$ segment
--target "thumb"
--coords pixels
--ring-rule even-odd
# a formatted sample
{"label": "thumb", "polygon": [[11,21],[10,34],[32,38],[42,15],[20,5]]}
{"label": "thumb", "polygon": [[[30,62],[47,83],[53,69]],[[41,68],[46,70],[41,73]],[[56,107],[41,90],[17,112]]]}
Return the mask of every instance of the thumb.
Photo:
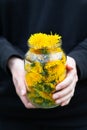
{"label": "thumb", "polygon": [[71,57],[67,56],[66,69],[69,71],[73,69],[73,68],[72,65],[73,67],[72,63],[73,65]]}
{"label": "thumb", "polygon": [[17,78],[19,79],[15,79],[14,82],[16,89],[16,90],[18,94],[23,96],[26,95],[26,87],[25,80],[21,78]]}
{"label": "thumb", "polygon": [[25,80],[22,80],[20,84],[20,93],[22,96],[26,95],[26,87]]}
{"label": "thumb", "polygon": [[71,69],[72,71],[73,67],[67,64],[66,65],[66,69],[70,71]]}
{"label": "thumb", "polygon": [[24,88],[21,89],[21,94],[22,96],[26,95],[26,89]]}

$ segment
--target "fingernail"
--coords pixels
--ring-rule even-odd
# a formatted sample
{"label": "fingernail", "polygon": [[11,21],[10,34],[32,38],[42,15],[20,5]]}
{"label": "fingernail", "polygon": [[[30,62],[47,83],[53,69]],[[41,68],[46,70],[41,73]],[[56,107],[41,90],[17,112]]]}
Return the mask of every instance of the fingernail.
{"label": "fingernail", "polygon": [[55,99],[59,97],[59,96],[54,94],[53,97],[53,99]]}
{"label": "fingernail", "polygon": [[58,100],[57,99],[56,104],[60,104],[61,102],[61,100]]}
{"label": "fingernail", "polygon": [[57,85],[56,88],[56,90],[60,90],[61,89],[61,85]]}
{"label": "fingernail", "polygon": [[26,93],[26,91],[22,89],[21,91],[21,95],[25,95]]}
{"label": "fingernail", "polygon": [[61,104],[61,106],[65,106],[65,104]]}

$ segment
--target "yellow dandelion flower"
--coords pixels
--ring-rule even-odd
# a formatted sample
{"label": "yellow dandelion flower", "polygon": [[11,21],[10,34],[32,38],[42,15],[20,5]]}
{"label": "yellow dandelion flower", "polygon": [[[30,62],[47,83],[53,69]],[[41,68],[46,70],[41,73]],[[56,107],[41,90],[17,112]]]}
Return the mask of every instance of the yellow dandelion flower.
{"label": "yellow dandelion flower", "polygon": [[34,62],[34,66],[31,68],[31,72],[40,73],[43,71],[42,67],[40,63],[41,62]]}
{"label": "yellow dandelion flower", "polygon": [[39,73],[35,73],[31,72],[30,73],[26,73],[25,77],[26,79],[27,86],[33,86],[39,82],[41,82],[42,77]]}
{"label": "yellow dandelion flower", "polygon": [[46,63],[45,68],[46,69],[52,68],[59,65],[61,62],[60,60],[56,60],[54,61],[50,61]]}
{"label": "yellow dandelion flower", "polygon": [[29,72],[41,73],[43,70],[41,65],[40,62],[36,62],[32,63],[28,61],[25,60],[25,69],[28,73]]}
{"label": "yellow dandelion flower", "polygon": [[55,83],[56,77],[55,76],[57,75],[50,75],[46,78],[46,82],[49,83],[54,81]]}
{"label": "yellow dandelion flower", "polygon": [[64,71],[59,77],[59,82],[61,82],[65,79],[66,75],[66,71]]}
{"label": "yellow dandelion flower", "polygon": [[50,93],[50,95],[47,94],[47,93],[40,91],[37,89],[35,89],[36,93],[37,91],[38,93],[42,98],[47,99],[51,101],[53,100]]}
{"label": "yellow dandelion flower", "polygon": [[42,33],[37,33],[32,35],[31,36],[28,40],[28,44],[31,48],[35,49],[39,49],[48,48],[48,49],[54,47],[60,46],[61,42],[61,36],[57,35],[58,34],[52,35],[53,34],[49,35]]}
{"label": "yellow dandelion flower", "polygon": [[[57,64],[55,65],[54,63],[54,66],[46,66],[47,71],[49,76],[47,77],[46,82],[47,82],[55,81],[55,83],[58,82],[56,83],[60,82],[60,80],[64,79],[63,76],[60,76],[64,74],[65,75],[65,69],[66,71],[65,66],[61,61],[59,65],[59,62],[57,66]],[[64,76],[64,77],[65,77],[66,76]]]}
{"label": "yellow dandelion flower", "polygon": [[60,63],[60,64],[57,68],[58,71],[57,72],[58,75],[60,75],[64,72],[65,72],[66,69],[64,64]]}
{"label": "yellow dandelion flower", "polygon": [[64,52],[61,60],[61,61],[64,65],[66,62],[66,56]]}
{"label": "yellow dandelion flower", "polygon": [[25,66],[24,67],[26,72],[29,72],[31,69],[30,65],[31,67],[31,63],[26,60],[25,61]]}

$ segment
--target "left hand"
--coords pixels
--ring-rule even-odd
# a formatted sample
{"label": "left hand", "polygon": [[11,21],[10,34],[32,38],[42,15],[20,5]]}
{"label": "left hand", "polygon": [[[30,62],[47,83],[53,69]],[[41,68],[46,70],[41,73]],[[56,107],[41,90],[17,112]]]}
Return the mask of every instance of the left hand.
{"label": "left hand", "polygon": [[9,58],[8,63],[8,67],[12,75],[12,78],[16,92],[22,102],[27,109],[31,109],[36,107],[34,106],[33,105],[27,98],[27,91],[26,87],[25,74],[24,65],[24,61],[21,59],[17,57],[12,56],[14,57]]}
{"label": "left hand", "polygon": [[70,101],[74,94],[76,84],[78,80],[77,72],[76,67],[76,63],[74,59],[68,56],[67,55],[67,60],[66,64],[67,74],[65,79],[60,83],[56,86],[56,91],[53,95],[53,99],[55,100],[56,104],[58,104],[62,106],[64,106],[68,104],[69,104]]}

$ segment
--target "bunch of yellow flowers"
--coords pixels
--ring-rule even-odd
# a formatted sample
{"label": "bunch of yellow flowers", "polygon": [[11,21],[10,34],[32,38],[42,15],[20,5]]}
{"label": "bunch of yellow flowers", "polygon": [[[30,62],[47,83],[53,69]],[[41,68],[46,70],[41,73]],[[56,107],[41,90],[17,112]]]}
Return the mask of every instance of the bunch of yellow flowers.
{"label": "bunch of yellow flowers", "polygon": [[55,102],[52,98],[52,95],[55,90],[56,85],[64,79],[66,75],[66,69],[65,65],[66,61],[66,56],[61,47],[61,36],[60,36],[56,34],[54,35],[50,34],[50,35],[42,33],[38,33],[31,35],[32,36],[28,39],[28,43],[30,48],[25,57],[25,62],[26,80],[28,93],[27,94],[29,99],[36,107],[45,108],[51,108],[56,106]]}

